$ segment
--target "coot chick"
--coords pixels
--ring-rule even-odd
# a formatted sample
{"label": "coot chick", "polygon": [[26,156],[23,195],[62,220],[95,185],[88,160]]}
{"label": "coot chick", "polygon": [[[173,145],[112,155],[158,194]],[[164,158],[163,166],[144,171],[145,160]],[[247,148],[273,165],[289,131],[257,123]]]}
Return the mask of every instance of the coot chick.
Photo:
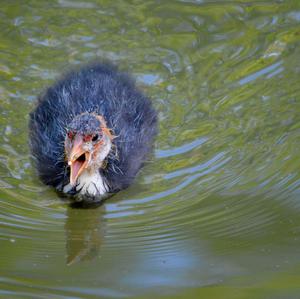
{"label": "coot chick", "polygon": [[36,108],[30,113],[29,130],[31,151],[41,180],[47,185],[55,187],[58,191],[71,196],[78,200],[93,201],[98,201],[129,186],[142,166],[152,148],[153,140],[157,132],[157,114],[150,101],[137,87],[129,75],[120,71],[110,63],[95,63],[83,67],[79,70],[70,72],[46,90],[44,94],[39,97]]}

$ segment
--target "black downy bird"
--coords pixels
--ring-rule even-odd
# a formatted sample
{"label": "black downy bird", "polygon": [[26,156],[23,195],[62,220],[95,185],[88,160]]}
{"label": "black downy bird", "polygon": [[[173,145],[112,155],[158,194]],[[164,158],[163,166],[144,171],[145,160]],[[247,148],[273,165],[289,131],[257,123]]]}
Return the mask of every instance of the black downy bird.
{"label": "black downy bird", "polygon": [[97,201],[128,187],[132,182],[145,161],[147,156],[151,150],[154,138],[157,133],[157,114],[150,101],[142,92],[137,89],[132,79],[128,74],[118,71],[116,67],[109,63],[94,63],[69,73],[46,90],[44,94],[39,97],[36,108],[30,113],[29,130],[31,151],[41,180],[47,185],[53,186],[60,192],[73,196],[78,200]]}

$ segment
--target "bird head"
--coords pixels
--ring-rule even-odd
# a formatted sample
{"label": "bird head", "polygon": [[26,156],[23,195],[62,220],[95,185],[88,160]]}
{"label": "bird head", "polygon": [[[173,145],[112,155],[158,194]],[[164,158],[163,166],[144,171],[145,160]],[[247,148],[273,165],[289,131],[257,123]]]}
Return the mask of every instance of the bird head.
{"label": "bird head", "polygon": [[65,154],[68,164],[70,167],[70,184],[74,186],[78,178],[84,170],[90,170],[94,171],[102,166],[105,159],[111,150],[112,144],[113,136],[107,127],[103,117],[93,113],[83,113],[76,116],[71,122],[67,128],[67,132],[65,138]]}

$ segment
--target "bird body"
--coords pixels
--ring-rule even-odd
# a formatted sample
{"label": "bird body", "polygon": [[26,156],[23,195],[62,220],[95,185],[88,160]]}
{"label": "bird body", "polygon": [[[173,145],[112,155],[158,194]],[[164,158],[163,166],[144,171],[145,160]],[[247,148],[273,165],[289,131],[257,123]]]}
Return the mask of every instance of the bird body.
{"label": "bird body", "polygon": [[80,199],[100,199],[111,193],[115,193],[129,186],[142,166],[151,150],[154,138],[157,132],[157,115],[149,99],[140,91],[136,87],[134,82],[128,74],[118,71],[116,67],[108,63],[98,63],[88,65],[78,70],[69,73],[46,90],[44,94],[39,97],[37,105],[31,113],[29,122],[30,146],[40,178],[46,184],[54,187],[59,191]]}

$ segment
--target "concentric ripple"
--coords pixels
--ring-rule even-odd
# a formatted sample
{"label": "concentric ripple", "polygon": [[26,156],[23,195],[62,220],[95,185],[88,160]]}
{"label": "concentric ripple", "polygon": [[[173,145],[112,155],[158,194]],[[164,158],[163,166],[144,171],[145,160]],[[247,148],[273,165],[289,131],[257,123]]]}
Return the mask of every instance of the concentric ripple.
{"label": "concentric ripple", "polygon": [[[189,298],[254,298],[299,298],[299,276],[300,192],[299,157],[300,110],[299,65],[300,5],[297,1],[127,1],[76,1],[60,0],[47,3],[32,1],[21,3],[3,3],[1,7],[0,85],[0,175],[0,237],[1,247],[0,268],[0,298],[113,298],[126,297],[149,298],[155,296]],[[159,113],[160,132],[152,155],[133,186],[109,199],[104,205],[91,209],[76,209],[39,182],[31,162],[27,139],[27,119],[39,93],[70,66],[98,59],[110,59],[135,76],[139,85],[151,98]]]}

